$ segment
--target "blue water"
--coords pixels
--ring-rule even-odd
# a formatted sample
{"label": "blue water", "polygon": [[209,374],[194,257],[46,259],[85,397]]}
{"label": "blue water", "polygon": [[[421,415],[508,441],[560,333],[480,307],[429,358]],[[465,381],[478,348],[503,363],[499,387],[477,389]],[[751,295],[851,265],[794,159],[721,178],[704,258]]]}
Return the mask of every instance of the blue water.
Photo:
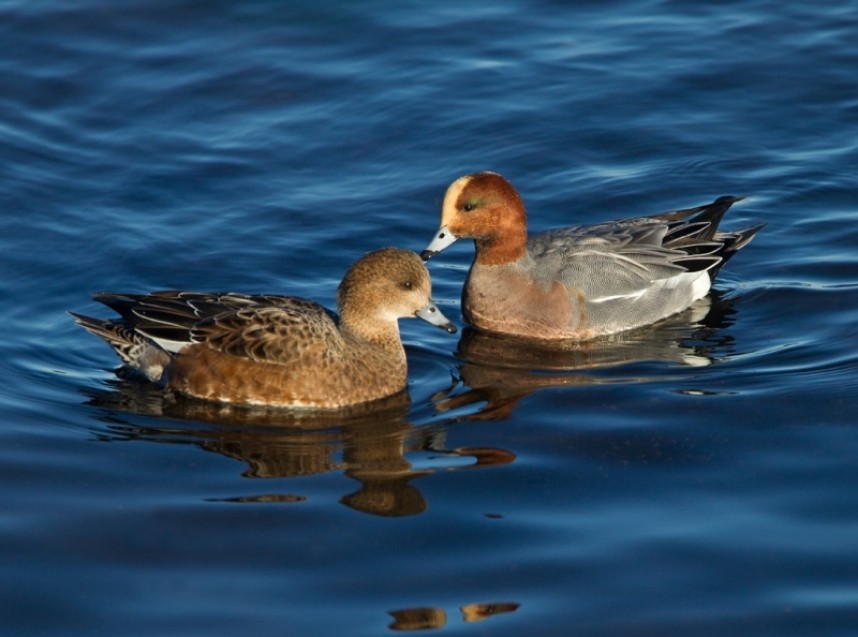
{"label": "blue water", "polygon": [[[858,57],[856,3],[640,1],[608,2],[249,2],[47,1],[0,3],[0,299],[4,331],[0,373],[0,626],[4,635],[377,635],[429,626],[446,635],[854,635],[858,627]],[[722,272],[708,300],[660,326],[580,348],[542,351],[467,331],[452,337],[416,321],[402,321],[410,368],[408,398],[344,417],[298,416],[167,401],[152,388],[115,378],[113,353],[74,325],[64,310],[105,315],[90,293],[168,288],[297,294],[332,306],[341,274],[362,252],[391,244],[420,251],[435,233],[444,188],[459,175],[483,169],[499,170],[519,186],[535,230],[697,205],[724,194],[750,195],[730,212],[724,226],[768,225]],[[459,295],[473,247],[462,241],[430,263],[436,300],[462,328]]]}

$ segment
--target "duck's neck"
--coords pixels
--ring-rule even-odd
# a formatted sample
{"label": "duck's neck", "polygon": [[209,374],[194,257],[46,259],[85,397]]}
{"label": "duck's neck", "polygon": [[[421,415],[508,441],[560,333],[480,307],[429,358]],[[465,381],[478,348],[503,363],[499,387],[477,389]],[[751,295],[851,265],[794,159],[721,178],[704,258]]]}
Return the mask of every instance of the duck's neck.
{"label": "duck's neck", "polygon": [[527,238],[527,232],[526,227],[517,227],[515,228],[507,228],[495,235],[488,237],[475,239],[476,255],[475,264],[484,265],[503,265],[515,262],[521,259],[526,252]]}
{"label": "duck's neck", "polygon": [[397,319],[391,320],[348,308],[340,310],[340,325],[342,332],[359,341],[370,343],[385,350],[389,353],[396,356],[404,355],[404,349],[401,342],[399,327]]}

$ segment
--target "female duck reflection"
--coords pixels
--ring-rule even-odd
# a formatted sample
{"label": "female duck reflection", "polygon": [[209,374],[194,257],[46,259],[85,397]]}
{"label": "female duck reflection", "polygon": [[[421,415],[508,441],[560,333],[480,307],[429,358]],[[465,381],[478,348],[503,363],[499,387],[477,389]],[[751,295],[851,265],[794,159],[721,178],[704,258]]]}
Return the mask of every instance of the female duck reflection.
{"label": "female duck reflection", "polygon": [[[184,442],[246,463],[247,469],[242,475],[249,478],[297,477],[339,471],[360,483],[360,488],[343,496],[340,503],[360,512],[387,517],[421,514],[427,507],[423,494],[411,483],[412,479],[444,471],[484,468],[513,462],[516,455],[506,450],[487,447],[445,448],[447,422],[418,427],[405,420],[411,404],[405,391],[381,400],[336,411],[286,411],[279,409],[244,407],[167,395],[151,385],[125,381],[117,383],[117,391],[95,393],[88,403],[111,411],[105,416],[107,431],[96,431],[97,437],[103,440],[143,440],[168,443]],[[302,495],[266,493],[215,498],[211,500],[234,502],[292,502],[306,500]],[[118,422],[116,411],[175,419],[167,426],[154,426],[132,422]],[[429,461],[416,468],[408,456],[431,453]]]}

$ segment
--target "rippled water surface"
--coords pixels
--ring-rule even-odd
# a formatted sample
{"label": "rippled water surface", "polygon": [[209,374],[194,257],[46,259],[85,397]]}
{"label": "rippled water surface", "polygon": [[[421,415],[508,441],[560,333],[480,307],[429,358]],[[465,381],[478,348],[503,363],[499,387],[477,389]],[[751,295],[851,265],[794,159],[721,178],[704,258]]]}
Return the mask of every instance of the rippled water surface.
{"label": "rippled water surface", "polygon": [[[854,635],[858,625],[858,196],[858,11],[854,3],[633,1],[596,3],[524,2],[176,2],[80,0],[0,3],[0,205],[4,385],[0,391],[0,624],[8,635],[372,635],[431,628],[448,635]],[[350,414],[292,414],[168,400],[151,387],[116,378],[110,349],[75,326],[64,310],[105,315],[90,293],[175,288],[297,294],[333,306],[337,282],[357,255],[386,244],[421,250],[435,232],[445,186],[463,173],[493,169],[509,177],[525,197],[533,230],[692,206],[725,194],[750,195],[729,213],[724,227],[767,223],[753,243],[727,265],[710,297],[661,325],[581,347],[544,348],[465,330],[454,337],[412,320],[402,322],[410,369],[408,395]],[[431,262],[436,300],[462,328],[459,294],[474,248],[462,241]]]}

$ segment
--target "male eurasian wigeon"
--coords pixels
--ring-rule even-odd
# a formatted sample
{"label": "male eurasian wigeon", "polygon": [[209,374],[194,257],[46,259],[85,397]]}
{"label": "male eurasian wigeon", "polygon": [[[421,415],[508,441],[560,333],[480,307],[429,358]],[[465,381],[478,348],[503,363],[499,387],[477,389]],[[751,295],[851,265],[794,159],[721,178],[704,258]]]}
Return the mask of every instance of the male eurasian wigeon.
{"label": "male eurasian wigeon", "polygon": [[201,293],[166,291],[144,294],[98,294],[93,297],[116,311],[122,318],[107,320],[72,314],[79,325],[108,342],[128,368],[168,389],[192,397],[235,403],[318,408],[343,407],[392,395],[405,388],[407,373],[406,355],[400,338],[398,319],[416,316],[453,334],[456,330],[431,299],[431,281],[428,271],[417,253],[394,248],[385,248],[363,255],[346,273],[336,292],[339,317],[311,300],[286,296]]}
{"label": "male eurasian wigeon", "polygon": [[722,216],[739,197],[724,196],[707,205],[650,216],[558,229],[528,236],[525,206],[520,195],[507,179],[490,171],[460,177],[449,186],[442,205],[440,230],[420,256],[427,260],[461,238],[473,238],[477,252],[463,289],[462,308],[466,321],[481,329],[543,339],[586,339],[648,325],[684,309],[707,293],[720,267],[751,240],[762,224],[731,232],[717,232]]}

